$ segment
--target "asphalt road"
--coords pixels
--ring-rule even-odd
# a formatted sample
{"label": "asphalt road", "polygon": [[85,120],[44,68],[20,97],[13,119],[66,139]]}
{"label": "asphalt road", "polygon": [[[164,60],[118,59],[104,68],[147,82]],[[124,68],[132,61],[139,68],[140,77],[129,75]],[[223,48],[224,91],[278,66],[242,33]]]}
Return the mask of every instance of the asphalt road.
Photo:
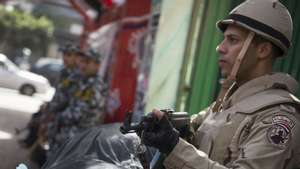
{"label": "asphalt road", "polygon": [[18,92],[4,89],[0,88],[0,169],[15,169],[19,164],[23,163],[30,169],[37,169],[37,165],[31,162],[28,157],[29,151],[19,146],[17,140],[19,136],[15,136],[15,128],[22,128],[26,125],[30,118],[32,113],[36,112],[39,108],[39,107],[47,98],[39,96],[28,97],[30,96],[19,95]]}

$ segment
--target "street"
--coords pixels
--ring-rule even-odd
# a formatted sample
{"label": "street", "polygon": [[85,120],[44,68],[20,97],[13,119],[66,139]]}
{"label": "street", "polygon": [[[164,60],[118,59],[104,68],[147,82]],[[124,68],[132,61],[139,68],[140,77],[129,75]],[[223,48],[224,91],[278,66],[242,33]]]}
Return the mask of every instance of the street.
{"label": "street", "polygon": [[23,163],[30,169],[37,169],[37,166],[31,162],[28,158],[29,151],[19,146],[17,140],[18,136],[15,135],[15,128],[21,128],[25,127],[30,118],[32,113],[36,112],[39,108],[39,107],[44,101],[50,99],[43,96],[34,95],[33,97],[21,95],[16,91],[0,88],[0,160],[0,169],[15,169],[18,164]]}

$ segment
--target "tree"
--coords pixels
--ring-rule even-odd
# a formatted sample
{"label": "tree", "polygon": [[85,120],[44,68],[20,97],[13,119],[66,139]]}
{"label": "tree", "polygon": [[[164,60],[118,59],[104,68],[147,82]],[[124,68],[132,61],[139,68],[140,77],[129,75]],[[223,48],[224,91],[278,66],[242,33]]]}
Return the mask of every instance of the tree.
{"label": "tree", "polygon": [[35,17],[29,13],[17,10],[7,10],[4,6],[0,5],[0,31],[2,35],[0,39],[0,52],[7,54],[8,56],[15,55],[17,50],[22,49],[26,47],[32,50],[34,56],[38,56],[38,57],[46,55],[48,46],[52,39],[53,35],[54,27],[52,21],[51,21],[45,17]]}

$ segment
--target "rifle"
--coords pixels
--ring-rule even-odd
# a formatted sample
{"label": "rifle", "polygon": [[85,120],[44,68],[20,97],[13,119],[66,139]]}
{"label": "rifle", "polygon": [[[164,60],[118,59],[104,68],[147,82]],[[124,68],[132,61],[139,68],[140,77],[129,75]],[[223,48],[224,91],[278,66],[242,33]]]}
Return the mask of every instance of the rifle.
{"label": "rifle", "polygon": [[[125,119],[122,126],[120,128],[121,133],[125,134],[127,133],[131,133],[135,132],[139,134],[139,133],[145,129],[146,123],[151,122],[153,122],[152,126],[153,125],[155,125],[156,121],[153,116],[147,115],[143,116],[140,122],[136,124],[133,124],[132,121],[132,117],[133,113],[131,112],[127,112],[129,113],[126,113]],[[168,118],[174,127],[175,128],[178,130],[182,130],[182,128],[187,127],[188,127],[190,123],[190,119],[187,112],[175,112],[174,110],[170,109],[163,109],[162,112],[165,112]]]}
{"label": "rifle", "polygon": [[[127,133],[131,133],[135,132],[136,134],[140,136],[143,131],[145,130],[146,126],[147,125],[151,125],[146,127],[154,128],[158,121],[157,120],[154,116],[148,115],[143,116],[140,122],[136,123],[132,123],[132,117],[133,113],[131,112],[127,112],[123,124],[120,128],[121,133],[125,134]],[[189,117],[187,112],[175,112],[174,110],[170,109],[164,109],[160,111],[162,111],[165,113],[172,124],[179,132],[181,137],[187,140],[189,140],[190,132],[189,128],[190,126],[190,117]],[[152,169],[163,169],[163,162],[165,157],[163,154],[155,153],[157,154],[154,163],[152,160],[150,168],[150,161],[147,157],[144,151],[142,153],[138,155],[141,162],[144,168],[147,169],[151,168]]]}

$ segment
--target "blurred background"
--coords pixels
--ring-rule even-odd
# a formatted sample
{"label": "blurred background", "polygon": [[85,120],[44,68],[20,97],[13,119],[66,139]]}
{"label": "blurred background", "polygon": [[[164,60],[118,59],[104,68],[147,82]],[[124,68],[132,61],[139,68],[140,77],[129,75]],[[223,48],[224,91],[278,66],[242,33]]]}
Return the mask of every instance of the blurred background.
{"label": "blurred background", "polygon": [[[178,111],[186,111],[191,115],[198,112],[212,102],[218,93],[220,76],[217,64],[218,57],[215,48],[223,36],[215,27],[216,21],[224,18],[231,9],[244,0],[225,0],[221,1],[201,0],[45,0],[0,0],[0,121],[0,169],[14,168],[22,162],[32,169],[39,167],[29,159],[30,149],[24,149],[17,144],[18,137],[15,132],[15,128],[24,128],[29,120],[32,113],[36,112],[43,103],[51,100],[55,91],[55,86],[63,66],[62,57],[58,49],[69,42],[84,48],[88,46],[92,47],[105,57],[100,72],[109,86],[106,123],[120,122],[124,120],[125,112],[131,110],[136,112],[137,116],[141,116],[155,108],[172,108]],[[300,1],[294,0],[280,0],[290,10],[294,23],[294,29],[293,44],[288,57],[278,61],[274,67],[274,71],[281,71],[289,73],[299,81],[300,77],[300,58],[295,56],[300,55]]]}

